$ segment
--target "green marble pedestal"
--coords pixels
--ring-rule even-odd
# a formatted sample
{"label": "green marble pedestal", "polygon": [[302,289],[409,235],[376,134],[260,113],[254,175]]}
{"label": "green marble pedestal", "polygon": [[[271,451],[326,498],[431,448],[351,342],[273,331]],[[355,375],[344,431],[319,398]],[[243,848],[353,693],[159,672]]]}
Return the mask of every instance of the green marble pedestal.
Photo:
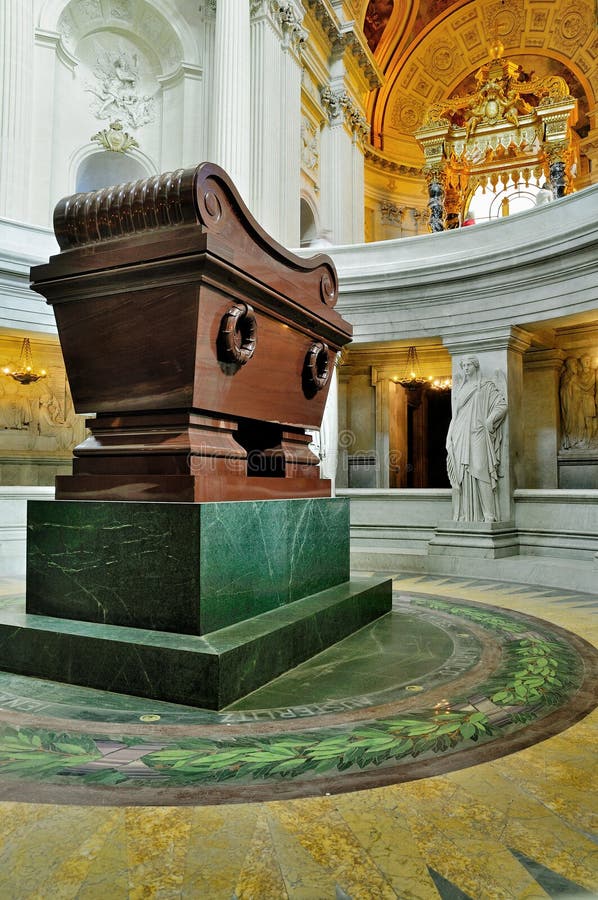
{"label": "green marble pedestal", "polygon": [[391,610],[391,580],[373,579],[349,580],[348,500],[334,498],[199,504],[34,501],[29,504],[26,613],[0,614],[0,668],[66,682],[214,709],[222,708]]}
{"label": "green marble pedestal", "polygon": [[27,612],[94,622],[192,634],[206,634],[346,581],[349,577],[349,508],[344,498],[209,503],[163,503],[75,501],[31,501],[28,506],[27,559]]}

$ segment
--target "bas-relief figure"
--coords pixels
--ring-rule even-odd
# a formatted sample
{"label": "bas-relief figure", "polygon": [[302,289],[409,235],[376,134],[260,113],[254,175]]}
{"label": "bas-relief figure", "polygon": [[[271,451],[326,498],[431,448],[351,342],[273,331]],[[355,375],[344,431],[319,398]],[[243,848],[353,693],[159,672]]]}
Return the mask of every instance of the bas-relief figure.
{"label": "bas-relief figure", "polygon": [[47,383],[37,387],[29,386],[19,386],[9,378],[4,378],[0,383],[0,446],[9,451],[20,450],[42,451],[46,453],[61,453],[71,450],[76,443],[80,441],[85,431],[83,421],[76,416],[68,390],[62,402]]}
{"label": "bas-relief figure", "polygon": [[505,391],[497,384],[499,372],[496,381],[482,376],[478,357],[468,356],[459,364],[464,375],[461,383],[453,393],[453,414],[447,437],[447,471],[453,491],[453,520],[468,522],[495,522],[499,519],[498,500],[498,484],[503,425],[507,410]]}
{"label": "bas-relief figure", "polygon": [[598,370],[593,366],[591,357],[587,354],[580,357],[568,357],[564,363],[560,383],[560,398],[562,433],[561,450],[581,449],[589,449],[598,446]]}
{"label": "bas-relief figure", "polygon": [[124,124],[132,128],[138,128],[153,121],[155,100],[152,96],[140,92],[139,56],[122,47],[116,51],[98,49],[96,66],[93,73],[97,83],[87,85],[86,90],[92,93],[96,98],[92,106],[93,111],[98,119],[117,118],[124,120]]}

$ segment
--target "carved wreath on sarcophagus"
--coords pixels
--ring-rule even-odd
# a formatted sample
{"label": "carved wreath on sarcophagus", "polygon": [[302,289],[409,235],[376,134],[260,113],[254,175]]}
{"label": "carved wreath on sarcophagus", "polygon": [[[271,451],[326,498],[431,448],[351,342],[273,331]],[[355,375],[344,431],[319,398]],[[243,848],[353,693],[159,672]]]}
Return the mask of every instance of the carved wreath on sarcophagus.
{"label": "carved wreath on sarcophagus", "polygon": [[137,128],[155,121],[155,97],[142,91],[139,59],[137,54],[122,47],[116,50],[100,50],[93,73],[95,81],[87,84],[86,90],[94,95],[92,109],[97,119],[115,119],[132,128]]}

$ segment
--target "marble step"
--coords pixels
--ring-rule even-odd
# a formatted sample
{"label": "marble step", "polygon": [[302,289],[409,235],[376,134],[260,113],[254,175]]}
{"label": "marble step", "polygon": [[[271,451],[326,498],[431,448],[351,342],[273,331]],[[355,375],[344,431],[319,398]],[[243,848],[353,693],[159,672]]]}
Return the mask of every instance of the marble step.
{"label": "marble step", "polygon": [[11,672],[155,699],[212,709],[221,709],[337,642],[390,610],[392,599],[392,581],[377,577],[363,577],[350,580],[278,608],[203,636],[166,632],[25,613],[23,600],[0,609],[0,668]]}

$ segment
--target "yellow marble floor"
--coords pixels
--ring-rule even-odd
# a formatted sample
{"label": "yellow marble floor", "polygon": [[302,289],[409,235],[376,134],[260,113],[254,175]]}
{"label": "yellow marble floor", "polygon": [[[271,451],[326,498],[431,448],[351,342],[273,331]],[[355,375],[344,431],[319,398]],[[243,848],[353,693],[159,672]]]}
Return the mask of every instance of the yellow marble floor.
{"label": "yellow marble floor", "polygon": [[[595,783],[598,711],[566,731],[523,751],[487,763],[420,781],[349,794],[307,799],[205,807],[82,807],[10,802],[0,803],[0,900],[160,898],[199,898],[231,900],[339,900],[365,898],[428,898],[485,900],[489,898],[598,897],[598,852]],[[526,612],[576,632],[595,644],[597,635],[598,598],[496,583],[415,576],[395,578],[395,589],[466,598]]]}

